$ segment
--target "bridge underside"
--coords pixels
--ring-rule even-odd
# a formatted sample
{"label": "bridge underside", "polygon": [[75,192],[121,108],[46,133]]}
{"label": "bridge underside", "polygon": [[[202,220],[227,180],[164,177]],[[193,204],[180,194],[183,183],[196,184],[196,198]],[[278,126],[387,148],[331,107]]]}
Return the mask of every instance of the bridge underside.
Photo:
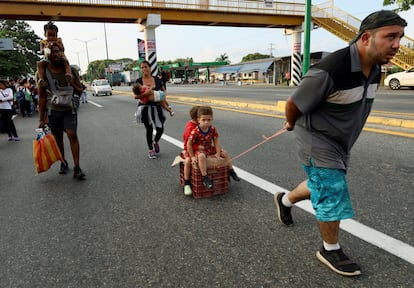
{"label": "bridge underside", "polygon": [[161,18],[162,24],[181,25],[227,26],[238,27],[255,27],[278,28],[286,28],[301,25],[303,21],[303,16],[268,15],[249,13],[230,13],[200,10],[186,10],[174,9],[117,7],[113,7],[81,5],[56,5],[58,4],[48,5],[39,3],[21,2],[17,3],[13,1],[2,1],[0,4],[0,19],[47,21],[52,20],[57,21],[80,22],[132,23],[136,23],[140,24],[145,21],[148,14],[153,13],[162,15]]}

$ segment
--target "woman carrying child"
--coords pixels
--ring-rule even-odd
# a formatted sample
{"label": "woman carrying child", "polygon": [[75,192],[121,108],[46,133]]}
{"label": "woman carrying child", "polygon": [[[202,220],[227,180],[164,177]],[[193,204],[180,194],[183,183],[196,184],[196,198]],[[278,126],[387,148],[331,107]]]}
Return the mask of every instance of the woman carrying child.
{"label": "woman carrying child", "polygon": [[[165,92],[165,89],[161,80],[157,77],[152,76],[151,73],[150,63],[147,61],[143,61],[140,65],[142,73],[142,77],[137,79],[136,84],[133,89],[135,99],[140,99],[137,112],[138,113],[137,117],[144,125],[146,129],[146,138],[149,151],[149,158],[153,159],[157,158],[156,154],[160,152],[159,144],[158,143],[164,131],[164,123],[166,118],[163,112],[162,101],[156,102],[156,100],[162,100],[160,99],[153,99],[155,91]],[[165,108],[170,114],[172,117],[173,113],[169,107]],[[153,130],[155,126],[156,134],[153,140]]]}

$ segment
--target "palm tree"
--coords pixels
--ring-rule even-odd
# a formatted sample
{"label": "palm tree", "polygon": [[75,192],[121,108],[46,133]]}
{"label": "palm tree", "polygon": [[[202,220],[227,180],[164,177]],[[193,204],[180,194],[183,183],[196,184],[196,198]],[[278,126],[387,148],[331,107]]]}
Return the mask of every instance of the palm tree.
{"label": "palm tree", "polygon": [[228,56],[225,52],[224,54],[220,54],[219,58],[218,56],[215,61],[220,62],[225,62],[229,64],[232,61],[230,61]]}

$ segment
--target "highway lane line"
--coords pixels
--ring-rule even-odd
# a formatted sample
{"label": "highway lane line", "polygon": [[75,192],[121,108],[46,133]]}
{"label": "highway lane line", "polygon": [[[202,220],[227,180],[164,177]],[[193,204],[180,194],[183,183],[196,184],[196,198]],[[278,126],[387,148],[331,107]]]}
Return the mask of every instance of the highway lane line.
{"label": "highway lane line", "polygon": [[[384,250],[414,265],[414,247],[401,241],[376,230],[356,221],[351,219],[341,221],[340,228],[358,238],[363,240]],[[288,192],[288,190],[275,184],[254,175],[233,165],[236,170],[240,178],[253,185],[272,194],[276,192]],[[314,211],[309,200],[305,200],[294,205],[305,211],[314,215]],[[164,134],[162,139],[180,148],[183,148],[183,142]]]}
{"label": "highway lane line", "polygon": [[101,108],[104,106],[102,105],[90,100],[88,100],[88,104],[89,103],[97,107]]}

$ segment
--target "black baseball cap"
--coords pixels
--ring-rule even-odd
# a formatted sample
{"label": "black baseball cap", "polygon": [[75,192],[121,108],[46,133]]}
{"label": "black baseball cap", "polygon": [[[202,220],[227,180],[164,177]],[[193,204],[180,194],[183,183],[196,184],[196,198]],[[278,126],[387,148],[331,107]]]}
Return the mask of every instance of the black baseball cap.
{"label": "black baseball cap", "polygon": [[350,43],[351,44],[355,43],[361,36],[365,31],[382,27],[387,26],[391,26],[396,25],[400,26],[405,27],[407,26],[407,22],[396,13],[394,11],[386,10],[379,10],[381,11],[374,12],[367,16],[361,23],[359,31],[357,35]]}

